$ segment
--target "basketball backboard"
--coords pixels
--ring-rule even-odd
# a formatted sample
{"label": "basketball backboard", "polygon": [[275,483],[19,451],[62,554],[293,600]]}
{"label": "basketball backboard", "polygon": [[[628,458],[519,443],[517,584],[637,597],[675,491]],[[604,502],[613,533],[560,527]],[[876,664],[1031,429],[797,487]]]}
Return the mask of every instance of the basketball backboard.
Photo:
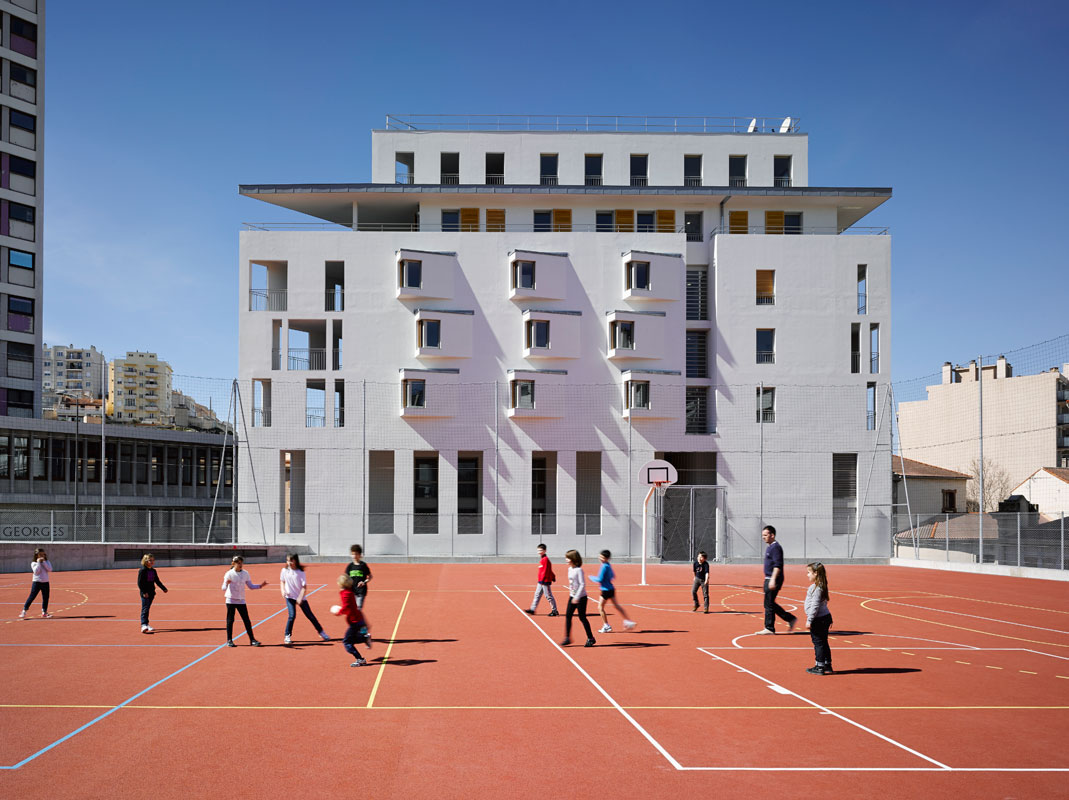
{"label": "basketball backboard", "polygon": [[659,459],[654,459],[645,463],[640,469],[638,475],[638,483],[645,485],[670,485],[676,483],[678,479],[677,469],[667,461]]}

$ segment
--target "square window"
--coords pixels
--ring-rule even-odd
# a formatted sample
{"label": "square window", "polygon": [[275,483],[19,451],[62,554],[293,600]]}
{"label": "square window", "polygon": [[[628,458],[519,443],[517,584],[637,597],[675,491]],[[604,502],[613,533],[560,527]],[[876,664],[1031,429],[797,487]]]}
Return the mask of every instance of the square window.
{"label": "square window", "polygon": [[441,348],[441,325],[440,320],[420,320],[418,325],[419,347],[424,348]]}
{"label": "square window", "polygon": [[529,349],[549,349],[549,331],[550,322],[546,320],[529,320],[526,324],[526,329],[525,346]]}
{"label": "square window", "polygon": [[629,290],[651,290],[650,277],[650,266],[649,262],[641,261],[631,261],[626,263],[626,288]]}
{"label": "square window", "polygon": [[441,230],[451,232],[460,230],[460,214],[459,210],[443,210],[441,213]]}
{"label": "square window", "polygon": [[614,211],[596,211],[596,232],[612,232],[615,230]]}
{"label": "square window", "polygon": [[512,383],[511,402],[513,408],[520,409],[535,409],[534,388],[534,380],[514,380]]}
{"label": "square window", "polygon": [[634,349],[635,338],[634,335],[634,322],[630,321],[613,321],[610,325],[610,334],[611,346],[615,349]]}
{"label": "square window", "polygon": [[544,210],[536,210],[534,213],[534,232],[547,232],[552,231],[552,211]]}
{"label": "square window", "polygon": [[627,381],[625,389],[627,407],[631,409],[638,408],[650,409],[650,385],[648,381]]}
{"label": "square window", "polygon": [[770,364],[775,363],[775,329],[758,329],[756,332],[756,363],[761,364]]}
{"label": "square window", "polygon": [[653,211],[638,211],[636,215],[637,219],[637,225],[636,230],[639,232],[651,232],[655,231],[655,215]]}
{"label": "square window", "polygon": [[426,401],[425,380],[407,379],[403,381],[403,402],[405,407],[412,408],[422,408],[426,407]]}
{"label": "square window", "polygon": [[422,262],[417,260],[402,260],[400,268],[399,284],[401,288],[421,288],[422,284]]}
{"label": "square window", "polygon": [[10,125],[17,127],[30,132],[35,132],[36,128],[36,118],[32,115],[21,112],[11,109],[9,117]]}
{"label": "square window", "polygon": [[535,289],[535,261],[518,261],[513,261],[513,288],[528,289]]}

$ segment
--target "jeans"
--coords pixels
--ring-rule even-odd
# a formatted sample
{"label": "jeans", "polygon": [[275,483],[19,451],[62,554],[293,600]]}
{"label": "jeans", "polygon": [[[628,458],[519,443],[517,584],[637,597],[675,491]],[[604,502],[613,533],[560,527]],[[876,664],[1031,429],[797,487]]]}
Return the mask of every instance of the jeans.
{"label": "jeans", "polygon": [[565,639],[570,638],[570,634],[573,614],[577,611],[581,623],[586,633],[588,640],[593,639],[592,631],[589,623],[587,619],[586,611],[589,597],[584,596],[575,601],[570,598],[567,605],[566,618]]}
{"label": "jeans", "polygon": [[832,663],[830,647],[828,643],[829,631],[833,621],[831,614],[814,618],[810,624],[810,633],[815,653],[815,665],[831,669]]}
{"label": "jeans", "polygon": [[48,607],[50,592],[50,586],[49,582],[32,581],[30,594],[24,605],[24,611],[28,610],[30,605],[39,593],[42,595],[42,612],[46,614]]}
{"label": "jeans", "polygon": [[155,597],[155,593],[149,593],[151,594],[141,596],[141,625],[145,626],[149,625],[149,611]]}
{"label": "jeans", "polygon": [[356,648],[357,642],[363,641],[368,648],[371,649],[371,639],[365,623],[358,624],[350,624],[345,633],[343,639],[343,645],[345,650],[355,658],[360,659],[362,658]]}
{"label": "jeans", "polygon": [[557,605],[551,590],[551,584],[539,582],[536,586],[533,600],[530,609],[535,612],[542,596],[545,595],[553,612],[557,612]]}
{"label": "jeans", "polygon": [[366,596],[366,592],[362,593],[354,593],[355,601],[356,605],[358,609],[363,609],[364,601]]}
{"label": "jeans", "polygon": [[235,611],[240,614],[250,641],[255,641],[255,637],[253,631],[250,618],[245,603],[237,604],[226,603],[227,611],[226,624],[227,640],[229,641],[233,639],[232,633]]}
{"label": "jeans", "polygon": [[[288,619],[285,628],[285,636],[291,635],[298,605],[296,599],[285,597],[288,609]],[[301,601],[300,606],[301,610],[311,623],[318,633],[322,633],[323,629],[311,610],[307,599]]]}
{"label": "jeans", "polygon": [[774,630],[775,621],[775,617],[778,616],[789,624],[796,623],[796,617],[785,610],[776,602],[776,598],[780,589],[782,584],[773,587],[769,585],[769,580],[767,577],[764,582],[764,627],[768,630]]}
{"label": "jeans", "polygon": [[708,584],[698,577],[695,576],[692,587],[692,597],[695,608],[697,608],[699,604],[698,597],[698,591],[700,587],[703,593],[704,601],[704,609],[707,613],[709,609],[709,591]]}

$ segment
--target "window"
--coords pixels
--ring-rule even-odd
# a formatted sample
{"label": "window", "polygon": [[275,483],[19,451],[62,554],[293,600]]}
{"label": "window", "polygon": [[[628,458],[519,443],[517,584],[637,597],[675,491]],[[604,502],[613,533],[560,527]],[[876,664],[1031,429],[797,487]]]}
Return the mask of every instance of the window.
{"label": "window", "polygon": [[684,186],[701,186],[702,182],[702,155],[684,155]]}
{"label": "window", "polygon": [[650,409],[650,385],[649,381],[644,381],[632,380],[625,383],[625,399],[626,407],[630,409]]}
{"label": "window", "polygon": [[596,232],[615,232],[614,211],[596,211]]}
{"label": "window", "polygon": [[532,453],[531,468],[531,498],[532,520],[531,533],[537,536],[556,533],[555,519],[556,503],[556,453],[552,452]]}
{"label": "window", "polygon": [[746,234],[750,232],[748,222],[748,211],[729,211],[729,234]]}
{"label": "window", "polygon": [[36,178],[36,165],[33,161],[11,155],[9,157],[9,170],[11,173],[21,175],[31,179]]}
{"label": "window", "polygon": [[[30,42],[37,42],[37,26],[34,24],[14,16],[9,16],[10,30],[12,36],[18,36]],[[26,55],[32,55],[28,53],[23,53]]]}
{"label": "window", "polygon": [[734,187],[745,187],[747,184],[747,156],[743,155],[734,155],[729,157],[729,186]]}
{"label": "window", "polygon": [[535,409],[535,386],[533,380],[514,380],[511,384],[511,398],[510,396],[511,407],[515,409]]}
{"label": "window", "polygon": [[43,480],[47,479],[47,469],[48,439],[40,438],[35,437],[32,442],[31,459],[31,477],[35,480]]}
{"label": "window", "polygon": [[708,367],[708,331],[702,330],[687,330],[686,335],[686,377],[691,378],[709,378]]}
{"label": "window", "polygon": [[639,232],[653,232],[655,229],[655,213],[652,211],[638,211],[636,215],[637,217],[637,225],[636,230]]}
{"label": "window", "polygon": [[867,265],[860,263],[857,267],[857,314],[862,315],[867,314]]}
{"label": "window", "polygon": [[421,288],[422,284],[422,262],[417,260],[402,260],[400,267],[399,278],[399,286],[402,288]]}
{"label": "window", "polygon": [[457,532],[463,534],[477,534],[482,532],[481,523],[481,453],[476,453],[458,454],[457,471],[457,510],[459,515]]}
{"label": "window", "polygon": [[876,384],[871,382],[867,384],[867,420],[866,429],[872,431],[876,429]]}
{"label": "window", "polygon": [[9,206],[8,216],[10,220],[14,220],[30,224],[34,224],[35,218],[35,211],[33,207],[17,203],[11,202]]}
{"label": "window", "polygon": [[441,325],[440,320],[428,320],[420,320],[418,324],[418,339],[420,348],[441,348]]}
{"label": "window", "polygon": [[460,230],[460,210],[443,210],[441,213],[441,227],[442,231],[452,232]]}
{"label": "window", "polygon": [[784,213],[783,220],[783,233],[797,235],[802,233],[802,213]]}
{"label": "window", "polygon": [[575,488],[576,510],[576,535],[599,535],[601,531],[602,481],[601,451],[585,452],[578,451],[576,455],[576,475]]}
{"label": "window", "polygon": [[860,344],[860,330],[861,326],[858,322],[851,324],[850,346],[851,352],[851,374],[860,374],[861,359]]}
{"label": "window", "polygon": [[543,320],[530,320],[526,322],[525,341],[525,347],[528,349],[548,349],[550,340],[549,335],[550,325],[549,321]]}
{"label": "window", "polygon": [[504,153],[485,153],[485,181],[486,185],[503,185],[505,176],[505,157]]}
{"label": "window", "polygon": [[956,490],[942,490],[942,513],[956,513]]}
{"label": "window", "polygon": [[437,533],[438,495],[438,455],[416,455],[414,457],[414,468],[413,472],[414,484],[413,489],[414,533]]}
{"label": "window", "polygon": [[774,156],[773,167],[774,186],[779,187],[790,187],[792,184],[792,157],[788,155],[786,156]]}
{"label": "window", "polygon": [[410,184],[414,183],[414,153],[410,152],[395,152],[395,182],[399,184]]}
{"label": "window", "polygon": [[535,289],[535,261],[518,260],[513,262],[512,277],[512,282],[513,288],[526,289]]}
{"label": "window", "polygon": [[584,160],[584,185],[589,186],[600,186],[603,182],[603,156],[600,154],[586,154]]}
{"label": "window", "polygon": [[394,451],[371,450],[368,454],[368,533],[378,534],[394,532],[394,507],[395,487],[394,480],[395,466]]}
{"label": "window", "polygon": [[834,452],[832,466],[833,534],[853,534],[856,530],[857,496],[857,453],[838,454]]}
{"label": "window", "polygon": [[650,278],[650,266],[649,262],[641,261],[628,261],[625,266],[625,281],[626,289],[631,290],[645,290],[647,291],[651,289]]}
{"label": "window", "polygon": [[758,269],[756,272],[756,305],[773,305],[775,302],[775,270],[768,270]]}
{"label": "window", "polygon": [[27,379],[34,379],[35,353],[35,347],[31,344],[9,341],[7,345],[7,366],[6,373],[8,377]]}
{"label": "window", "polygon": [[20,83],[30,87],[36,87],[36,71],[32,69],[10,62],[10,77],[12,81]]}
{"label": "window", "polygon": [[36,118],[32,115],[11,109],[9,113],[9,121],[12,126],[34,133],[36,129]]}
{"label": "window", "polygon": [[690,387],[686,387],[685,430],[686,434],[705,434],[709,432],[708,402],[708,387]]}
{"label": "window", "polygon": [[758,387],[756,391],[757,401],[757,413],[756,420],[758,424],[775,423],[775,389],[771,387]]}
{"label": "window", "polygon": [[547,186],[554,186],[558,184],[558,154],[540,154],[540,184]]}
{"label": "window", "polygon": [[610,323],[610,346],[614,349],[634,349],[635,343],[634,321],[614,321]]}
{"label": "window", "polygon": [[459,184],[459,153],[440,153],[440,182],[444,185],[454,185]]}
{"label": "window", "polygon": [[553,229],[552,222],[552,211],[546,210],[536,210],[534,213],[534,232],[548,232]]}
{"label": "window", "polygon": [[878,374],[880,370],[879,339],[879,324],[870,324],[870,374]]}
{"label": "window", "polygon": [[704,238],[703,233],[703,216],[702,212],[684,212],[684,230],[686,234],[686,240],[689,242],[702,242]]}
{"label": "window", "polygon": [[756,334],[756,363],[761,364],[770,364],[775,363],[775,329],[757,329]]}
{"label": "window", "polygon": [[7,330],[28,333],[34,333],[34,313],[35,303],[33,299],[9,296],[8,305]]}
{"label": "window", "polygon": [[708,272],[704,269],[688,269],[686,275],[686,320],[708,320]]}
{"label": "window", "polygon": [[648,155],[640,154],[632,154],[630,157],[630,186],[648,186]]}
{"label": "window", "polygon": [[417,379],[405,379],[402,384],[403,394],[403,403],[406,408],[422,408],[426,407],[426,400],[425,381]]}

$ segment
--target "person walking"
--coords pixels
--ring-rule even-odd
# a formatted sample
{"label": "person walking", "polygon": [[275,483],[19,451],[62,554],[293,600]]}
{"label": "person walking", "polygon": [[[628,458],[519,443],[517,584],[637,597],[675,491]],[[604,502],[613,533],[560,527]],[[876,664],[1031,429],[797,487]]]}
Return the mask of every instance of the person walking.
{"label": "person walking", "polygon": [[694,577],[692,585],[693,612],[697,612],[699,609],[698,590],[702,589],[704,600],[704,613],[709,614],[709,590],[708,586],[709,574],[709,564],[707,560],[707,555],[705,551],[700,551],[692,566]]}
{"label": "person walking", "polygon": [[240,614],[250,641],[250,645],[258,647],[262,645],[255,637],[245,601],[245,589],[259,590],[268,584],[266,580],[259,584],[254,583],[243,568],[243,557],[235,555],[232,560],[232,567],[225,575],[221,589],[225,591],[227,613],[226,617],[227,647],[236,647],[232,634],[235,612]]}
{"label": "person walking", "polygon": [[764,627],[756,633],[766,635],[775,635],[775,620],[777,616],[787,622],[789,631],[794,631],[798,618],[784,609],[775,601],[784,581],[784,559],[782,547],[776,540],[776,530],[770,524],[762,529],[762,538],[766,545],[764,556]]}
{"label": "person walking", "polygon": [[286,566],[281,569],[280,576],[280,592],[287,605],[288,615],[284,633],[284,643],[288,645],[292,642],[291,636],[297,609],[300,608],[303,613],[324,641],[329,641],[330,637],[325,631],[313,613],[306,598],[307,592],[307,582],[304,569],[296,552],[286,555]]}
{"label": "person walking", "polygon": [[157,586],[165,593],[169,592],[160,579],[157,571],[154,566],[155,562],[154,554],[146,554],[142,557],[141,564],[137,577],[137,583],[141,598],[141,633],[150,634],[155,630],[149,625],[149,613],[156,594]]}
{"label": "person walking", "polygon": [[555,580],[555,575],[547,555],[547,549],[545,544],[541,543],[536,546],[540,558],[536,587],[531,606],[527,611],[529,615],[534,615],[543,594],[547,597],[551,610],[548,616],[558,616],[557,604],[551,589],[552,584]]}
{"label": "person walking", "polygon": [[569,586],[569,598],[566,611],[565,637],[561,643],[562,647],[571,644],[570,636],[573,615],[578,612],[579,619],[587,636],[585,647],[593,647],[596,643],[586,613],[588,602],[582,565],[582,558],[578,551],[573,549],[566,552],[565,557],[569,564],[568,574]]}

